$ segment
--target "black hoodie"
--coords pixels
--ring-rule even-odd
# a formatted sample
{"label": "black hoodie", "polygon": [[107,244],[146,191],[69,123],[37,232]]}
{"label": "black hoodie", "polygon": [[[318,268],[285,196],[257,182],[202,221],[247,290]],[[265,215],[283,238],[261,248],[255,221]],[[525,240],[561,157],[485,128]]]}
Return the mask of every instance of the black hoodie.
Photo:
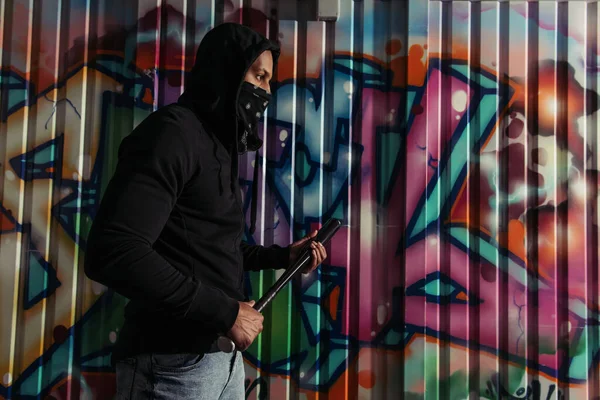
{"label": "black hoodie", "polygon": [[[151,352],[208,352],[220,332],[227,332],[235,321],[239,308],[238,301],[244,301],[244,271],[287,267],[290,248],[251,246],[242,241],[245,224],[238,178],[237,100],[241,84],[248,69],[263,51],[271,49],[275,64],[279,54],[278,45],[242,25],[226,23],[208,32],[200,45],[185,91],[177,103],[163,107],[150,115],[121,143],[116,171],[109,183],[88,237],[85,259],[85,274],[130,299],[125,311],[125,321],[113,353],[113,361],[136,354]],[[248,141],[249,148],[256,151],[262,143],[254,131]]]}

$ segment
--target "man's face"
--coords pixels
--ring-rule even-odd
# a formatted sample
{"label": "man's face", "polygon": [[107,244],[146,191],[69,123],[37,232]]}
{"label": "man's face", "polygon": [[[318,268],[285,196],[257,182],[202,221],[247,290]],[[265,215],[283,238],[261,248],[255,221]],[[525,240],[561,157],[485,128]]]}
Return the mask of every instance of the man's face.
{"label": "man's face", "polygon": [[245,76],[245,81],[262,88],[269,93],[271,93],[270,86],[270,81],[272,77],[273,63],[273,59],[271,50],[265,51],[259,56],[248,70]]}

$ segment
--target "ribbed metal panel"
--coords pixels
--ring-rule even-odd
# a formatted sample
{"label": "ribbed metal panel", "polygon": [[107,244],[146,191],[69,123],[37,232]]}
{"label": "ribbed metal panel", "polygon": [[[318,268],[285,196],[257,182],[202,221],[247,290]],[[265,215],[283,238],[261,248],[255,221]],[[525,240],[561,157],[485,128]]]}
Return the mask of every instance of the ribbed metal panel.
{"label": "ribbed metal panel", "polygon": [[[243,157],[240,180],[248,209],[252,184],[259,184],[259,227],[249,242],[286,245],[333,216],[343,219],[344,227],[328,247],[329,259],[313,274],[296,279],[266,310],[265,331],[246,353],[247,399],[595,399],[600,397],[598,358],[600,349],[598,249],[599,193],[598,3],[594,1],[508,1],[342,0],[338,22],[321,22],[310,19],[311,2],[298,0],[296,20],[278,20],[276,2],[252,0],[130,0],[2,0],[0,4],[0,398],[111,399],[116,387],[108,356],[123,320],[124,298],[85,278],[82,267],[88,230],[105,187],[115,167],[119,142],[154,109],[177,100],[193,63],[196,48],[209,28],[224,21],[244,22],[281,43],[282,54],[264,127],[259,182],[252,182],[254,156]],[[255,300],[279,277],[277,271],[248,274],[248,294]]]}

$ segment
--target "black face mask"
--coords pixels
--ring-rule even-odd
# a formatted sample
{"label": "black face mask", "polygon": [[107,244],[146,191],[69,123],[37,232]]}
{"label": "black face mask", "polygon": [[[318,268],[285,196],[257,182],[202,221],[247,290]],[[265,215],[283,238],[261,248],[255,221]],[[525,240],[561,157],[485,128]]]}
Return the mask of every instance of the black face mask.
{"label": "black face mask", "polygon": [[258,123],[268,104],[271,99],[271,95],[263,89],[248,82],[243,82],[241,88],[238,100],[238,114],[240,118],[239,133],[238,153],[243,154],[248,151],[256,151],[261,147],[262,141],[258,136],[258,130],[257,132]]}

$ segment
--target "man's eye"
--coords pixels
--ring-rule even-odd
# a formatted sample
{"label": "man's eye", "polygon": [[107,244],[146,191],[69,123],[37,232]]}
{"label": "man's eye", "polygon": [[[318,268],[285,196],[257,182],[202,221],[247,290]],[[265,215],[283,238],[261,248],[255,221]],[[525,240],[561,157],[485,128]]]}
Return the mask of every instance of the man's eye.
{"label": "man's eye", "polygon": [[259,81],[263,81],[262,80],[264,76],[262,75],[258,75],[257,78]]}

